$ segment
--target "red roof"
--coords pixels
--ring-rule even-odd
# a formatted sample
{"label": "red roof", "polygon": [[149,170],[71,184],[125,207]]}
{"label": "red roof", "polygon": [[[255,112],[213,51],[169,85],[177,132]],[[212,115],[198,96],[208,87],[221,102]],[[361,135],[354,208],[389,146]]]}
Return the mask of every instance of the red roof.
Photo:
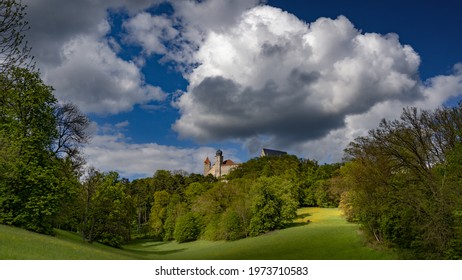
{"label": "red roof", "polygon": [[233,165],[237,164],[232,161],[233,160],[227,159],[229,160],[225,160],[223,163],[223,165]]}
{"label": "red roof", "polygon": [[206,164],[210,164],[211,163],[208,157],[207,157],[204,162]]}

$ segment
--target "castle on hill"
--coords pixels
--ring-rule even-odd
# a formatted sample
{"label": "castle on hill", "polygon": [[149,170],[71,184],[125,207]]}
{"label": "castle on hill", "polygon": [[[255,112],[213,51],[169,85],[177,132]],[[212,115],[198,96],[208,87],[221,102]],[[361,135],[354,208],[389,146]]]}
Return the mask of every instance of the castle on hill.
{"label": "castle on hill", "polygon": [[211,175],[212,175],[217,178],[221,177],[228,174],[233,169],[240,165],[239,164],[232,161],[231,159],[223,160],[223,154],[221,150],[217,150],[215,157],[215,161],[213,165],[212,164],[208,157],[205,159],[204,164],[204,176]]}
{"label": "castle on hill", "polygon": [[[217,178],[219,178],[228,174],[235,168],[240,165],[240,163],[236,163],[229,159],[223,161],[223,152],[219,149],[216,153],[215,157],[215,161],[213,165],[207,155],[207,157],[204,162],[204,176],[211,175]],[[280,156],[287,155],[287,153],[283,151],[273,150],[263,148],[260,157],[269,156]]]}

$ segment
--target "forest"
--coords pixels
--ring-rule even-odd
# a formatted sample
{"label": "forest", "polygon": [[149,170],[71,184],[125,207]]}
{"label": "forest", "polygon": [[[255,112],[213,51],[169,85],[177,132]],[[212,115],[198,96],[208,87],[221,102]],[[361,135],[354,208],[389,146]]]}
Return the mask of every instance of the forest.
{"label": "forest", "polygon": [[159,240],[185,242],[199,239],[216,240],[234,240],[251,236],[255,236],[290,225],[295,217],[297,209],[302,205],[332,207],[337,206],[340,200],[340,193],[331,190],[329,180],[340,165],[325,165],[319,166],[316,162],[298,159],[294,156],[255,158],[243,164],[229,175],[226,180],[178,171],[157,170],[152,177],[130,181],[120,178],[116,172],[106,173],[91,169],[75,192],[74,200],[67,204],[57,217],[55,227],[80,232],[83,238],[89,242],[96,241],[118,247],[132,238],[150,238]]}
{"label": "forest", "polygon": [[36,69],[23,33],[29,26],[24,20],[25,6],[14,1],[3,1],[0,22],[0,224],[10,225],[49,235],[57,228],[79,233],[83,240],[119,247],[132,239],[147,238],[185,242],[201,239],[214,240],[234,240],[255,236],[290,226],[296,216],[296,210],[301,206],[340,207],[348,221],[360,224],[363,232],[374,243],[399,250],[404,258],[435,259],[462,259],[462,104],[452,107],[442,107],[432,111],[415,108],[404,108],[400,119],[383,121],[366,136],[355,139],[345,150],[345,158],[342,163],[324,164],[290,155],[249,159],[222,179],[180,171],[156,170],[151,177],[130,181],[120,177],[117,172],[101,172],[95,167],[87,168],[82,148],[90,139],[86,132],[90,120],[74,104],[59,102],[54,96],[52,87],[44,83]]}

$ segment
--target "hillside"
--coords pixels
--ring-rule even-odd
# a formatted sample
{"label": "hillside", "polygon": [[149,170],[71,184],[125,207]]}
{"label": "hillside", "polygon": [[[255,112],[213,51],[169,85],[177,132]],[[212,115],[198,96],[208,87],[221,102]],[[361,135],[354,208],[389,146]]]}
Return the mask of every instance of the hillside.
{"label": "hillside", "polygon": [[249,238],[231,242],[221,241],[217,242],[207,241],[198,241],[179,244],[175,242],[155,242],[147,240],[134,241],[122,249],[117,249],[98,244],[88,244],[81,241],[78,235],[58,230],[56,237],[46,236],[11,227],[0,225],[0,259],[187,259],[328,259],[397,259],[396,255],[390,252],[374,250],[364,245],[359,234],[357,225],[348,223],[341,217],[338,209],[304,208],[299,210],[297,219],[291,228],[272,232],[255,238]]}

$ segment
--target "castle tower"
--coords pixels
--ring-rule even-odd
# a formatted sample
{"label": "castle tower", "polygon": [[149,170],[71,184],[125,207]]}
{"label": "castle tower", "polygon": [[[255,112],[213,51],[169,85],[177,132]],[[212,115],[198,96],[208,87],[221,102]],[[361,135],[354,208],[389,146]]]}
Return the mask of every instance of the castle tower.
{"label": "castle tower", "polygon": [[215,176],[216,178],[220,178],[222,173],[221,170],[222,172],[223,155],[222,151],[220,150],[221,149],[217,150],[215,158],[215,166],[214,164],[215,170]]}
{"label": "castle tower", "polygon": [[208,175],[207,174],[211,169],[211,162],[208,157],[207,157],[204,162],[204,176]]}

